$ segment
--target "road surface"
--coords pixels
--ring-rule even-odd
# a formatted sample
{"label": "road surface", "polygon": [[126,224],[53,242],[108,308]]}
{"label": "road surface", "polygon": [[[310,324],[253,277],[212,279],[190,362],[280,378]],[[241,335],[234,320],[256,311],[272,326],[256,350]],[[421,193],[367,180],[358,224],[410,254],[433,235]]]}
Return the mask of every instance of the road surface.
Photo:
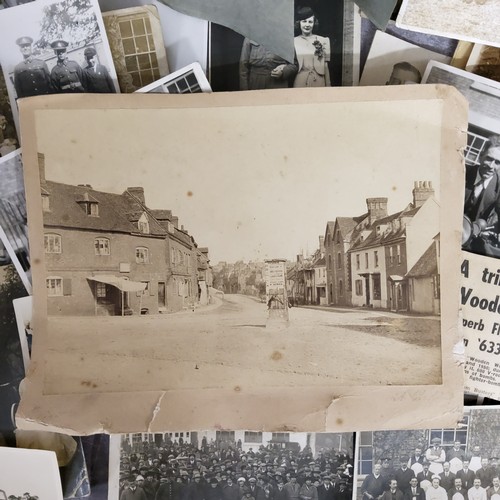
{"label": "road surface", "polygon": [[382,311],[342,310],[323,310],[304,308],[291,308],[289,326],[285,328],[266,328],[267,306],[252,298],[240,295],[227,295],[218,305],[169,315],[114,317],[51,317],[44,393],[49,394],[84,393],[99,384],[99,392],[117,391],[157,390],[200,388],[227,388],[269,385],[270,376],[274,386],[349,385],[420,385],[441,383],[441,357],[439,343],[439,320],[407,317]]}

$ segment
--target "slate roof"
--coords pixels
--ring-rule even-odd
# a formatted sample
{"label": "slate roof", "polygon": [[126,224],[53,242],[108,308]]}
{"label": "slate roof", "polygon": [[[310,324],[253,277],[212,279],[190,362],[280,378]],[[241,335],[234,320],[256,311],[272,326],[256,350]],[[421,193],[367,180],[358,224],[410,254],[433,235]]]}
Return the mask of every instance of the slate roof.
{"label": "slate roof", "polygon": [[359,221],[355,219],[359,219],[360,218],[350,217],[337,217],[336,221],[339,227],[341,234],[345,236],[351,232],[356,226],[359,222]]}
{"label": "slate roof", "polygon": [[317,259],[314,263],[314,267],[318,267],[325,266],[326,264],[326,259],[327,258],[323,257],[319,259]]}
{"label": "slate roof", "polygon": [[404,210],[387,216],[374,221],[372,225],[365,230],[371,231],[369,235],[362,241],[359,239],[353,243],[349,251],[353,251],[376,246],[380,246],[389,244],[394,241],[400,240],[406,236],[406,228],[402,226],[395,230],[391,230],[390,232],[383,231],[378,235],[376,230],[377,226],[393,223],[392,222],[397,219],[401,219],[407,217],[411,218],[419,211],[420,207],[419,207],[408,210]]}
{"label": "slate roof", "polygon": [[[116,232],[140,234],[144,236],[165,236],[166,232],[145,206],[134,196],[127,192],[120,194],[109,193],[97,191],[88,186],[75,186],[46,180],[45,189],[49,194],[49,206],[50,210],[43,213],[45,226],[49,226],[109,232]],[[98,204],[98,216],[87,215],[78,202],[87,199]],[[146,213],[148,219],[150,231],[149,235],[140,233],[136,223],[142,213]]]}
{"label": "slate roof", "polygon": [[429,277],[437,274],[438,270],[437,261],[437,254],[436,245],[433,241],[428,248],[420,258],[406,275],[405,278]]}

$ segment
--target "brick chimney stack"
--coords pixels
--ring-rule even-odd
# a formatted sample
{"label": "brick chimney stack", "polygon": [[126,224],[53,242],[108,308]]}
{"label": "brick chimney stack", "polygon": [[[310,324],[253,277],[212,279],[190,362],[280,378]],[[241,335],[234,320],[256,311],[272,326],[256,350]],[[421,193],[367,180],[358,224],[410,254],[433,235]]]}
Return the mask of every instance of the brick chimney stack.
{"label": "brick chimney stack", "polygon": [[179,219],[177,216],[172,216],[171,221],[176,229],[178,229],[178,225]]}
{"label": "brick chimney stack", "polygon": [[426,200],[435,194],[431,181],[414,181],[414,189],[412,190],[413,198],[413,204],[415,208],[422,206]]}
{"label": "brick chimney stack", "polygon": [[370,226],[376,220],[387,216],[387,206],[388,198],[379,197],[377,198],[367,198],[366,201],[368,213],[369,223]]}
{"label": "brick chimney stack", "polygon": [[128,187],[127,190],[128,192],[137,198],[141,201],[141,203],[145,205],[145,199],[144,188],[142,187]]}
{"label": "brick chimney stack", "polygon": [[45,170],[45,157],[43,153],[38,153],[38,163],[39,169],[40,183],[41,185],[45,185],[46,183]]}

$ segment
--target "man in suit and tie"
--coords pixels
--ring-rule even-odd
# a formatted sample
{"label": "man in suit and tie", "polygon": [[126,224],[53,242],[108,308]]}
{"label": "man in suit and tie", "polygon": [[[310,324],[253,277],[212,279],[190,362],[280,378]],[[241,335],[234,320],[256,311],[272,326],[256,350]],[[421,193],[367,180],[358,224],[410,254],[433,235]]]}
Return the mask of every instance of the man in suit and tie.
{"label": "man in suit and tie", "polygon": [[453,474],[450,470],[450,463],[448,462],[444,462],[443,465],[443,472],[439,474],[440,478],[441,478],[440,483],[441,486],[447,491],[453,487],[455,478],[455,474]]}
{"label": "man in suit and tie", "polygon": [[404,500],[425,500],[425,493],[423,489],[418,485],[418,481],[416,477],[413,477],[410,481],[409,487],[406,491],[404,495]]}
{"label": "man in suit and tie", "polygon": [[275,486],[274,496],[274,500],[287,500],[287,493],[285,489],[285,486],[282,474],[278,471],[275,476],[276,488]]}
{"label": "man in suit and tie", "polygon": [[418,484],[425,490],[430,486],[432,479],[432,475],[433,475],[429,470],[429,462],[424,460],[423,465],[423,471],[417,475]]}
{"label": "man in suit and tie", "polygon": [[[478,223],[482,229],[490,228],[497,225],[499,220],[498,214],[499,210],[498,203],[500,192],[500,178],[499,174],[500,164],[500,136],[492,136],[486,142],[478,160],[478,164],[467,167],[466,172],[464,210],[464,215],[468,217],[472,223]],[[477,236],[471,238],[468,242],[464,244],[464,249],[477,253],[484,254],[485,250],[484,240],[481,237]]]}
{"label": "man in suit and tie", "polygon": [[287,494],[287,500],[298,500],[299,498],[300,486],[297,481],[297,475],[295,474],[291,474],[289,482],[285,484],[285,490]]}
{"label": "man in suit and tie", "polygon": [[461,470],[457,471],[456,478],[460,478],[462,481],[462,487],[467,490],[473,486],[473,482],[475,478],[475,474],[469,467],[469,459],[465,458],[463,461],[463,465]]}
{"label": "man in suit and tie", "polygon": [[449,500],[466,500],[468,499],[467,490],[462,486],[462,482],[461,478],[457,477],[456,476],[454,483],[454,487],[448,491],[448,496]]}
{"label": "man in suit and tie", "polygon": [[331,479],[329,475],[325,475],[323,479],[323,483],[317,487],[318,496],[318,500],[334,500],[335,497],[334,492],[334,487],[332,483],[331,484]]}
{"label": "man in suit and tie", "polygon": [[398,487],[404,494],[408,489],[410,484],[410,480],[415,477],[414,471],[408,467],[408,460],[409,460],[408,456],[401,456],[400,459],[400,468],[396,470],[394,476],[397,481]]}
{"label": "man in suit and tie", "polygon": [[496,495],[493,500],[500,498],[500,479],[497,475],[492,478],[492,486],[487,489],[487,498],[488,500],[492,500],[492,496]]}

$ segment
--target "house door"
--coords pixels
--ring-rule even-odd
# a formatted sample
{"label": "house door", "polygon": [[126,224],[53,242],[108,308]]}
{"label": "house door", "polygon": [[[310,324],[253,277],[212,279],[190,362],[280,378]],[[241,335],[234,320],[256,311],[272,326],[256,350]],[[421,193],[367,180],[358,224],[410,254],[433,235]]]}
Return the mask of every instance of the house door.
{"label": "house door", "polygon": [[165,282],[158,282],[158,307],[160,310],[166,308],[166,286]]}
{"label": "house door", "polygon": [[365,277],[365,292],[366,306],[370,306],[371,304],[371,294],[370,281],[370,277],[371,276],[367,275]]}

